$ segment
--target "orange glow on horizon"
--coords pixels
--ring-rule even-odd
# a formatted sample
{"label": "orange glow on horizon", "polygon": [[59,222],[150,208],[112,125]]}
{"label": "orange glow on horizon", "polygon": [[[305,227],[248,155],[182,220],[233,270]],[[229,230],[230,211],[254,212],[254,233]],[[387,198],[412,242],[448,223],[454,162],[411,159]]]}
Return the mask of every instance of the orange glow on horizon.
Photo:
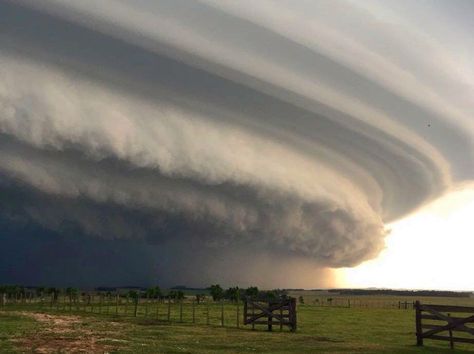
{"label": "orange glow on horizon", "polygon": [[390,225],[392,232],[386,239],[386,248],[376,259],[367,261],[356,267],[336,270],[338,286],[361,288],[369,287],[386,288],[419,289],[474,290],[474,279],[468,271],[473,268],[474,232],[474,185],[469,185],[449,193],[423,208],[418,212]]}

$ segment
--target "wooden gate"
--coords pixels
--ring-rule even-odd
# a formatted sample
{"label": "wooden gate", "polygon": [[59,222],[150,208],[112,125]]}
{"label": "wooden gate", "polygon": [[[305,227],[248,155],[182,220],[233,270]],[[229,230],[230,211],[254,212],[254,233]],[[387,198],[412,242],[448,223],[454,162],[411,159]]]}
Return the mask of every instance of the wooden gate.
{"label": "wooden gate", "polygon": [[291,331],[296,331],[297,324],[296,317],[296,298],[285,298],[273,300],[262,300],[247,298],[244,301],[244,324],[247,325],[251,324],[254,330],[256,324],[260,324],[267,325],[269,331],[272,331],[273,325],[279,325],[281,331],[284,326],[288,326]]}
{"label": "wooden gate", "polygon": [[[454,346],[454,342],[470,343],[474,344],[474,327],[470,324],[474,324],[474,307],[439,305],[423,305],[417,300],[415,304],[416,316],[416,329],[417,345],[422,347],[424,339],[428,339],[449,341],[452,349]],[[453,336],[453,332],[457,332],[456,336]],[[451,313],[455,313],[455,316],[451,316]]]}

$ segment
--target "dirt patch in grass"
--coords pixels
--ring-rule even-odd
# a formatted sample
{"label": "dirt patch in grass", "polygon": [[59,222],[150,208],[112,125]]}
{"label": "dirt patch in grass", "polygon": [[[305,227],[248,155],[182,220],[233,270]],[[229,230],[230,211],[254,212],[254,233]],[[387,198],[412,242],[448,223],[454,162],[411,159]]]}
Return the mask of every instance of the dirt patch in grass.
{"label": "dirt patch in grass", "polygon": [[[117,344],[112,344],[114,341],[113,336],[117,328],[98,329],[91,320],[77,316],[69,316],[38,313],[20,312],[21,315],[33,318],[42,324],[38,331],[25,337],[12,340],[21,350],[26,350],[30,352],[39,353],[105,353],[116,350],[120,347],[121,340],[116,340]],[[120,326],[120,324],[108,322],[108,327],[115,327]]]}

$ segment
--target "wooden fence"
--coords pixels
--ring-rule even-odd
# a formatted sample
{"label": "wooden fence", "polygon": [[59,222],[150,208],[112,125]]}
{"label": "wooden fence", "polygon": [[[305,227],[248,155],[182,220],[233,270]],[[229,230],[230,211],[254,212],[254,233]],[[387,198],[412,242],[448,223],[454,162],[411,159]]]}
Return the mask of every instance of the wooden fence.
{"label": "wooden fence", "polygon": [[[423,305],[417,300],[415,304],[416,318],[416,329],[417,345],[422,347],[424,339],[441,340],[450,342],[450,347],[453,348],[455,342],[469,343],[474,344],[474,327],[469,326],[474,323],[474,307],[441,305]],[[455,313],[457,316],[451,316],[451,313]],[[453,332],[456,332],[456,336],[453,336]]]}
{"label": "wooden fence", "polygon": [[396,300],[398,301],[390,300],[354,298],[348,298],[338,297],[332,298],[328,298],[318,298],[314,299],[304,303],[306,303],[321,307],[355,308],[362,308],[373,309],[377,308],[382,309],[414,309],[414,301],[404,300],[405,301]]}
{"label": "wooden fence", "polygon": [[46,312],[67,312],[77,314],[82,313],[115,316],[135,317],[150,320],[173,323],[189,323],[241,328],[242,322],[242,302],[228,301],[212,301],[208,299],[199,301],[187,298],[183,299],[153,299],[133,297],[121,294],[84,293],[75,296],[61,295],[52,295],[37,297],[25,297],[11,298],[5,301],[5,297],[0,293],[0,310],[26,310]]}
{"label": "wooden fence", "polygon": [[263,324],[267,326],[268,331],[272,331],[273,324],[279,325],[281,331],[284,326],[288,326],[291,331],[296,331],[297,324],[296,311],[296,298],[288,298],[273,300],[259,300],[248,298],[244,299],[244,324],[247,325],[251,324],[254,330],[256,324]]}

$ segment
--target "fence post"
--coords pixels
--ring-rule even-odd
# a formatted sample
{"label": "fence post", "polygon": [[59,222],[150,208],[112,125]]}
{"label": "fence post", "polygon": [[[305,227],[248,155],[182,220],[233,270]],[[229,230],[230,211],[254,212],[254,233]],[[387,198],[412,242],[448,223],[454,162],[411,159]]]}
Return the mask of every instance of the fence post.
{"label": "fence post", "polygon": [[[268,331],[272,331],[272,322],[273,318],[270,314],[267,319],[267,323]],[[271,304],[269,300],[268,303],[268,308],[271,315],[273,313],[270,308],[271,308]]]}
{"label": "fence post", "polygon": [[102,292],[99,296],[99,300],[98,311],[100,313],[102,313],[102,305],[103,299],[103,295]]}
{"label": "fence post", "polygon": [[224,326],[224,304],[222,299],[221,302],[221,326]]}
{"label": "fence post", "polygon": [[418,301],[415,302],[416,318],[416,332],[417,342],[417,346],[423,346],[422,328],[421,325],[421,315],[420,302]]}
{"label": "fence post", "polygon": [[206,306],[206,324],[208,325],[210,324],[209,315],[209,303],[207,300],[206,304],[207,308]]}
{"label": "fence post", "polygon": [[195,323],[195,300],[193,300],[192,303],[192,323]]}
{"label": "fence post", "polygon": [[134,299],[134,317],[137,317],[138,306],[139,302],[139,296],[137,293],[137,295]]}
{"label": "fence post", "polygon": [[284,330],[283,329],[283,307],[281,305],[283,304],[280,304],[280,331]]}
{"label": "fence post", "polygon": [[119,295],[120,294],[116,293],[116,310],[115,308],[116,312],[115,310],[116,315],[118,315],[119,309]]}
{"label": "fence post", "polygon": [[159,319],[159,311],[160,301],[162,300],[158,299],[157,303],[156,314],[157,319]]}
{"label": "fence post", "polygon": [[180,303],[180,322],[183,322],[183,301],[181,298]]}
{"label": "fence post", "polygon": [[295,332],[297,328],[297,315],[296,311],[297,311],[296,303],[296,299],[292,298],[293,299],[290,299],[289,307],[291,308],[290,314],[292,326],[291,329],[292,332]]}
{"label": "fence post", "polygon": [[147,295],[144,301],[145,301],[145,317],[148,317],[148,305],[149,299],[148,295]]}
{"label": "fence post", "polygon": [[237,299],[236,316],[236,324],[238,329],[240,326],[240,322],[239,324],[240,318],[240,312],[239,303],[239,299]]}
{"label": "fence post", "polygon": [[171,308],[171,300],[168,296],[168,305],[167,318],[168,322],[170,322]]}
{"label": "fence post", "polygon": [[[450,349],[454,349],[454,344],[453,340],[452,329],[449,329],[450,346]],[[447,316],[450,317],[450,313],[448,313]]]}
{"label": "fence post", "polygon": [[[255,306],[253,302],[252,303],[252,318],[254,318],[255,314]],[[255,330],[255,324],[254,322],[256,321],[252,321],[252,330]]]}

